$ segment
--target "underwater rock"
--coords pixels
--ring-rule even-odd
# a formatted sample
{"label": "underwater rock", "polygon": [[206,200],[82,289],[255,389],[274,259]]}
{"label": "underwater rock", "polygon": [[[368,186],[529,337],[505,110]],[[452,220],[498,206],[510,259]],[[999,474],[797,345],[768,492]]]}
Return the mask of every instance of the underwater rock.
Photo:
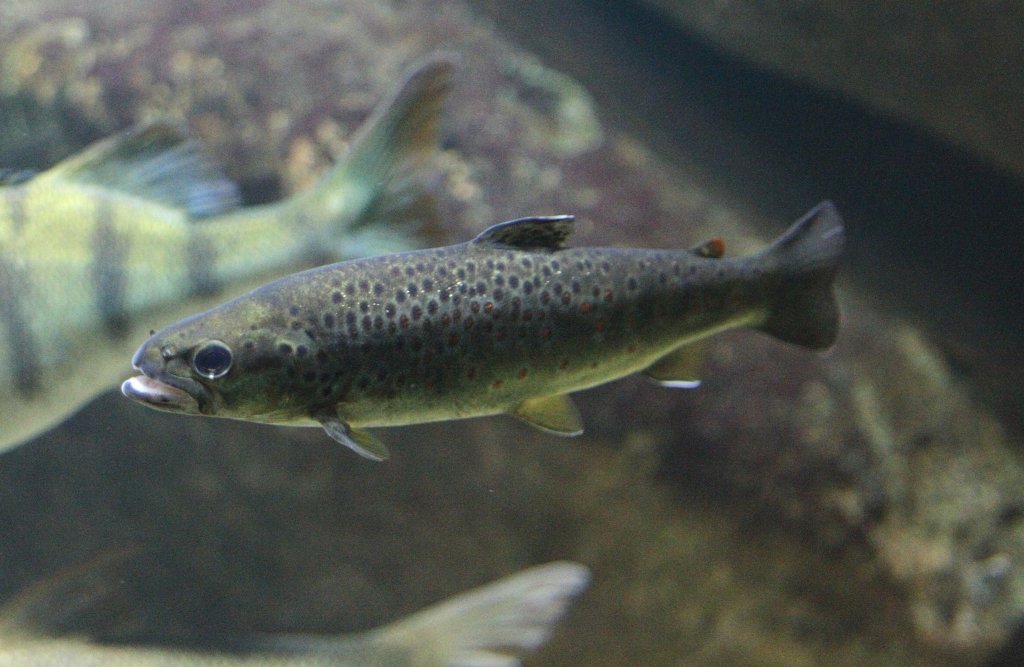
{"label": "underwater rock", "polygon": [[[394,456],[385,466],[366,465],[311,431],[209,422],[153,413],[111,394],[47,436],[4,456],[0,468],[0,589],[6,594],[64,565],[126,540],[152,549],[151,603],[110,637],[168,637],[185,644],[262,631],[338,631],[372,627],[444,596],[533,563],[569,557],[593,568],[593,585],[532,664],[579,665],[750,663],[786,665],[977,664],[1007,640],[1024,613],[1022,467],[1001,427],[913,326],[893,319],[841,275],[844,326],[835,350],[818,356],[748,333],[728,334],[711,345],[701,389],[679,393],[629,379],[578,395],[586,430],[582,440],[560,441],[500,418],[395,429],[386,435]],[[308,184],[410,62],[433,49],[457,51],[463,58],[447,117],[436,186],[448,241],[464,240],[494,221],[532,214],[576,213],[580,222],[573,242],[678,247],[721,236],[731,256],[756,248],[772,233],[739,204],[707,189],[690,165],[665,165],[634,139],[601,122],[592,99],[579,85],[511,45],[457,1],[137,2],[6,2],[0,10],[0,96],[49,106],[76,123],[47,125],[102,133],[157,116],[184,123],[225,163],[251,202],[274,199]],[[67,153],[94,137],[66,136]]]}
{"label": "underwater rock", "polygon": [[990,161],[1024,176],[1024,132],[1019,121],[1019,111],[1024,103],[1024,55],[1019,46],[1024,23],[1024,8],[1014,3],[909,2],[895,4],[883,2],[727,2],[699,3],[676,0],[639,0],[639,4],[655,7],[687,30],[759,66],[811,81],[823,88],[840,91],[903,120],[919,124]]}

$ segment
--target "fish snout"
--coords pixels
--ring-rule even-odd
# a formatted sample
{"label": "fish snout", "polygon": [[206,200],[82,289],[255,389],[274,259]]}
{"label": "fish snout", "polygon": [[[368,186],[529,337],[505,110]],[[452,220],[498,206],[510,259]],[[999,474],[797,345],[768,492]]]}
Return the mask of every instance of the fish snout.
{"label": "fish snout", "polygon": [[126,397],[160,410],[193,414],[213,415],[215,411],[213,395],[202,383],[190,377],[183,377],[168,370],[168,365],[183,366],[187,372],[188,367],[173,348],[169,346],[160,347],[147,343],[142,345],[132,358],[132,365],[141,374],[128,379],[121,384],[121,391]]}

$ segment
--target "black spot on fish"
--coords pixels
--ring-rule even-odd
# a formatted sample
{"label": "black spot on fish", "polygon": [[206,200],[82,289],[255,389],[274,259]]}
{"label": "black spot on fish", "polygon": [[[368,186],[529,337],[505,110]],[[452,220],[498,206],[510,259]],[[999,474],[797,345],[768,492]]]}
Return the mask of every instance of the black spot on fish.
{"label": "black spot on fish", "polygon": [[359,308],[360,312],[365,313],[367,313],[369,309],[369,303],[365,301],[363,301],[359,303]]}
{"label": "black spot on fish", "polygon": [[534,287],[531,282],[525,282],[523,285],[523,290],[524,294],[529,295],[533,292]]}
{"label": "black spot on fish", "polygon": [[385,315],[390,319],[394,318],[395,314],[396,314],[397,308],[396,304],[390,302],[385,305]]}
{"label": "black spot on fish", "polygon": [[324,326],[329,329],[333,328],[335,324],[335,316],[331,313],[324,313],[323,318]]}
{"label": "black spot on fish", "polygon": [[633,277],[630,277],[627,282],[627,286],[629,290],[636,290],[638,286],[637,280]]}
{"label": "black spot on fish", "polygon": [[360,291],[365,292],[369,291],[370,286],[369,285],[368,281],[364,280],[360,280],[358,284]]}
{"label": "black spot on fish", "polygon": [[407,289],[409,296],[414,297],[418,294],[418,286],[414,283],[410,283],[407,285]]}
{"label": "black spot on fish", "polygon": [[439,307],[438,301],[432,299],[428,303],[427,307],[428,313],[432,315],[436,313]]}
{"label": "black spot on fish", "polygon": [[428,292],[432,290],[434,285],[433,281],[428,278],[423,280],[422,285],[423,291]]}
{"label": "black spot on fish", "polygon": [[508,286],[514,289],[518,288],[519,284],[519,278],[515,276],[510,276],[508,279]]}
{"label": "black spot on fish", "polygon": [[297,316],[300,312],[300,308],[296,305],[292,305],[289,309],[289,314],[293,316]]}
{"label": "black spot on fish", "polygon": [[282,343],[278,345],[278,352],[283,355],[290,355],[293,353],[293,349],[291,345],[287,343]]}
{"label": "black spot on fish", "polygon": [[396,292],[395,298],[398,303],[402,303],[406,300],[406,296],[407,296],[405,292],[401,290],[400,290]]}
{"label": "black spot on fish", "polygon": [[355,291],[355,285],[352,283],[347,283],[345,286],[345,293],[349,295],[354,295]]}
{"label": "black spot on fish", "polygon": [[383,283],[375,283],[373,286],[373,291],[374,295],[379,296],[383,294],[385,289]]}
{"label": "black spot on fish", "polygon": [[340,304],[343,298],[341,292],[337,291],[334,291],[331,296],[333,304]]}

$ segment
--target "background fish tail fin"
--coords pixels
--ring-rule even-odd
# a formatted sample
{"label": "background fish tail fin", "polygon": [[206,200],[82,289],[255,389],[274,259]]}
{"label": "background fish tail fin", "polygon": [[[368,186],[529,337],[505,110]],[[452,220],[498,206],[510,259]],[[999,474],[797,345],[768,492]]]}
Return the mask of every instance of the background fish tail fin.
{"label": "background fish tail fin", "polygon": [[125,580],[125,565],[139,554],[139,549],[132,545],[124,545],[101,553],[85,563],[66,568],[28,587],[0,606],[0,637],[23,636],[60,636],[76,629],[76,625],[84,619],[102,618],[113,622],[116,615],[127,607],[123,597],[129,593]]}
{"label": "background fish tail fin", "polygon": [[401,650],[415,656],[417,665],[462,665],[466,667],[513,667],[521,664],[519,654],[539,647],[548,637],[554,624],[563,614],[571,599],[585,588],[589,580],[589,571],[583,565],[567,562],[556,562],[532,568],[446,600],[371,633],[367,638],[376,646]]}
{"label": "background fish tail fin", "polygon": [[770,300],[766,320],[757,328],[781,340],[812,349],[825,349],[833,343],[838,331],[839,315],[832,285],[844,244],[844,231],[842,219],[832,202],[824,201],[809,212],[765,250],[762,257],[771,275],[776,276],[778,281]]}
{"label": "background fish tail fin", "polygon": [[[436,210],[424,186],[423,169],[438,149],[441,109],[451,86],[454,58],[447,54],[437,54],[419,62],[411,67],[397,91],[378,106],[352,138],[350,151],[306,194],[296,198],[297,204],[309,212],[308,218],[325,221],[328,244],[336,238],[346,244],[338,250],[338,258],[405,250],[423,245],[419,238],[412,240],[395,229],[411,230],[418,238],[433,224],[437,227]],[[366,245],[364,250],[352,245]]]}

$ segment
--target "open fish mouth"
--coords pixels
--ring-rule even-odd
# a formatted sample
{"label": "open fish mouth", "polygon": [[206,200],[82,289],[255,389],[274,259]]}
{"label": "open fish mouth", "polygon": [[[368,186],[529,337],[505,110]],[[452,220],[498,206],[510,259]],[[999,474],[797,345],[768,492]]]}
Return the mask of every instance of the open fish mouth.
{"label": "open fish mouth", "polygon": [[134,365],[142,374],[130,378],[122,383],[121,388],[122,394],[128,398],[160,410],[182,413],[210,415],[214,414],[214,402],[210,391],[195,379],[183,378],[167,373],[161,365],[147,360]]}
{"label": "open fish mouth", "polygon": [[124,396],[152,407],[163,410],[176,412],[199,413],[199,404],[188,392],[145,375],[139,375],[128,379],[122,383],[121,390]]}

